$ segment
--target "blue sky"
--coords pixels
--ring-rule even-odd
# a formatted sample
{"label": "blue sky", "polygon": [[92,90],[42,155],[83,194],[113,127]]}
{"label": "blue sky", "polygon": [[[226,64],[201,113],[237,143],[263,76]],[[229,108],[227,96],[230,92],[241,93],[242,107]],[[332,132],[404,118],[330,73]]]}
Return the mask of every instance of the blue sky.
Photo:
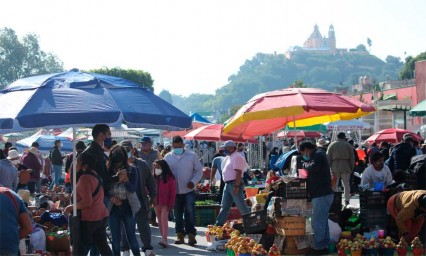
{"label": "blue sky", "polygon": [[150,72],[153,77],[155,93],[165,89],[175,94],[186,95],[193,93],[211,93],[226,84],[229,76],[237,72],[246,59],[251,59],[257,52],[270,53],[284,53],[290,46],[302,45],[317,23],[323,35],[327,33],[329,25],[333,24],[335,28],[338,48],[352,48],[361,43],[365,44],[368,36],[372,41],[371,53],[383,59],[388,55],[404,58],[404,52],[408,55],[416,55],[426,50],[426,34],[422,25],[426,23],[426,1],[422,0],[369,0],[279,0],[193,0],[165,1],[123,0],[119,1],[105,0],[76,0],[72,1],[54,0],[6,0],[1,2],[0,15],[0,27],[11,27],[21,36],[30,32],[38,34],[42,49],[56,54],[64,63],[66,69],[75,68],[86,69],[106,67],[114,67],[140,69]]}

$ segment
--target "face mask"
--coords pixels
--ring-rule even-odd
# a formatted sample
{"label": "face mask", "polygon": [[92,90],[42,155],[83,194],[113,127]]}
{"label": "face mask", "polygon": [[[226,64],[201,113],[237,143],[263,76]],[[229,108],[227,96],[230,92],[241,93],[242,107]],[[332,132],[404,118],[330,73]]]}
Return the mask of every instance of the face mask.
{"label": "face mask", "polygon": [[17,160],[13,160],[10,162],[14,165],[16,165],[20,163],[20,161],[18,158]]}
{"label": "face mask", "polygon": [[157,175],[158,176],[162,174],[162,169],[155,169],[155,175]]}
{"label": "face mask", "polygon": [[309,161],[310,160],[310,156],[303,155],[303,159],[306,161]]}
{"label": "face mask", "polygon": [[228,150],[224,150],[224,154],[226,155],[230,155],[230,151]]}
{"label": "face mask", "polygon": [[112,142],[112,138],[105,138],[104,141],[104,146],[108,148],[111,146]]}
{"label": "face mask", "polygon": [[183,148],[174,148],[173,151],[176,155],[180,155],[183,154]]}
{"label": "face mask", "polygon": [[58,146],[61,148],[62,146],[63,148],[63,144],[61,142]]}
{"label": "face mask", "polygon": [[130,151],[131,152],[127,152],[128,159],[130,159],[132,156],[132,152]]}

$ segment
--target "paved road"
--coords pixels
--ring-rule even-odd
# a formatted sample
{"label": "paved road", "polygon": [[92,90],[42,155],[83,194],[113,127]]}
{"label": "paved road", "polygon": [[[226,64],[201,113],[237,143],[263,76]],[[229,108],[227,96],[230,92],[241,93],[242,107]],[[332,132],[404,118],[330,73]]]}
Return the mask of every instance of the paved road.
{"label": "paved road", "polygon": [[[196,246],[190,246],[186,244],[180,245],[175,245],[174,242],[176,240],[176,236],[174,228],[174,222],[169,222],[169,232],[168,230],[169,240],[168,238],[169,248],[164,248],[157,243],[161,240],[160,233],[158,227],[151,227],[152,233],[152,243],[154,250],[155,255],[172,255],[176,256],[183,255],[193,256],[212,255],[212,256],[219,255],[223,256],[227,253],[221,252],[215,252],[207,251],[206,249],[208,245],[206,238],[204,234],[207,228],[203,227],[197,227],[198,234],[196,238],[198,242]],[[359,208],[359,195],[351,196],[350,206],[354,208]],[[140,245],[142,245],[139,234],[138,232],[137,235]]]}

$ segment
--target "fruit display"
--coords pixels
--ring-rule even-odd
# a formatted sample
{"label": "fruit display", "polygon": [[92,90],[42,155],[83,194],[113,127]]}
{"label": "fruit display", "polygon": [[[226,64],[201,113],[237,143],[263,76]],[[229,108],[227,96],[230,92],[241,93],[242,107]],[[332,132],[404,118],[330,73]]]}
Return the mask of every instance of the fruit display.
{"label": "fruit display", "polygon": [[252,250],[252,252],[251,250],[252,255],[267,255],[268,252],[264,249],[263,245],[259,244],[255,244],[255,245]]}
{"label": "fruit display", "polygon": [[384,248],[395,248],[396,246],[397,245],[393,242],[391,237],[389,236],[387,236],[381,243],[381,247]]}
{"label": "fruit display", "polygon": [[225,240],[231,238],[232,234],[237,235],[237,236],[241,233],[237,230],[233,229],[229,223],[230,222],[226,222],[223,226],[218,226],[208,225],[207,233],[210,235],[212,235],[219,240]]}
{"label": "fruit display", "polygon": [[373,237],[368,240],[366,239],[363,243],[363,248],[370,249],[375,249],[379,248],[380,244],[379,241],[378,241]]}
{"label": "fruit display", "polygon": [[399,242],[396,246],[397,249],[406,249],[408,248],[408,244],[405,239],[406,238],[402,237],[401,238]]}
{"label": "fruit display", "polygon": [[210,183],[206,183],[205,185],[201,183],[198,183],[196,187],[196,191],[200,193],[207,193],[211,192],[211,190]]}
{"label": "fruit display", "polygon": [[279,250],[278,251],[278,246],[275,244],[273,244],[270,249],[267,255],[270,256],[280,256],[281,254]]}
{"label": "fruit display", "polygon": [[414,249],[423,249],[423,245],[420,240],[419,237],[415,237],[412,242],[411,244],[411,248]]}
{"label": "fruit display", "polygon": [[420,240],[419,237],[415,237],[412,242],[411,245],[412,251],[414,256],[419,256],[423,255],[424,251],[423,245]]}

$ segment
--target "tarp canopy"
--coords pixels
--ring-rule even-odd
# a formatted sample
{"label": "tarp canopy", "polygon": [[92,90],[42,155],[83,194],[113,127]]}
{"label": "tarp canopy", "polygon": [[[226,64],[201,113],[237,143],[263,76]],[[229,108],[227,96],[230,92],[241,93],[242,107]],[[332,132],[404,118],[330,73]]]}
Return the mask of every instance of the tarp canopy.
{"label": "tarp canopy", "polygon": [[193,121],[204,123],[212,124],[211,123],[211,122],[204,118],[204,117],[197,113],[194,113],[190,115],[190,117],[192,120]]}
{"label": "tarp canopy", "polygon": [[426,100],[423,100],[413,108],[410,111],[410,115],[413,116],[426,116]]}

